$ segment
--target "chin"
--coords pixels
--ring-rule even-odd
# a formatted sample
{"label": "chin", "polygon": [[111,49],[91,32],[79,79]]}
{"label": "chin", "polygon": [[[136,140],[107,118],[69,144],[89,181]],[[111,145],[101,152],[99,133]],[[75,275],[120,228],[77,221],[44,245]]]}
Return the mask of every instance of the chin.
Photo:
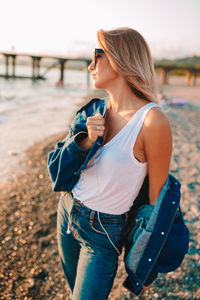
{"label": "chin", "polygon": [[104,85],[103,84],[96,81],[95,80],[93,84],[94,88],[100,89],[104,89]]}

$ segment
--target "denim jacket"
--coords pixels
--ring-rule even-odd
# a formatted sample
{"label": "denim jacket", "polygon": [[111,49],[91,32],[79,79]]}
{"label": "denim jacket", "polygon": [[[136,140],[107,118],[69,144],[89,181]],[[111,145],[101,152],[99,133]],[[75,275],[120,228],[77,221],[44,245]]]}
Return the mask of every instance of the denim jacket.
{"label": "denim jacket", "polygon": [[78,142],[87,136],[87,132],[86,121],[87,117],[92,116],[97,113],[102,114],[105,118],[106,108],[106,100],[102,100],[97,98],[93,98],[88,104],[84,105],[81,109],[77,111],[75,118],[69,126],[69,133],[66,139],[62,142],[57,143],[55,150],[49,153],[48,162],[48,168],[49,172],[52,182],[52,187],[54,191],[66,191],[70,192],[80,177],[81,171],[85,169],[89,160],[91,159],[101,145],[103,141],[103,137],[98,137],[93,145],[90,150],[84,150],[78,146]]}
{"label": "denim jacket", "polygon": [[[182,213],[180,207],[180,184],[176,178],[169,174],[160,194],[155,206],[149,205],[148,194],[148,176],[146,177],[132,208],[129,214],[129,221],[127,225],[127,234],[125,246],[125,265],[128,276],[123,285],[138,296],[142,290],[142,286],[150,284],[157,276],[158,272],[165,273],[174,270],[179,267],[183,260],[184,256],[188,250],[188,230],[184,223]],[[69,126],[69,133],[65,140],[57,144],[54,150],[49,153],[48,160],[48,168],[52,183],[52,187],[54,191],[65,191],[70,192],[78,180],[82,171],[86,168],[88,162],[99,148],[103,141],[103,137],[98,137],[90,150],[84,150],[78,146],[78,142],[87,136],[87,132],[86,121],[87,117],[92,116],[97,113],[102,114],[105,118],[106,110],[106,100],[95,98],[78,110],[74,119]]]}
{"label": "denim jacket", "polygon": [[178,180],[169,173],[168,177],[162,189],[155,206],[149,205],[148,194],[148,175],[145,179],[138,196],[134,202],[129,215],[129,223],[128,225],[130,229],[126,240],[125,253],[125,265],[128,276],[123,285],[137,295],[141,293],[143,285],[147,286],[153,282],[159,273],[165,273],[173,271],[181,265],[185,255],[188,251],[189,237],[189,233],[188,229],[184,223],[183,216],[180,207],[180,200],[181,196],[180,189],[181,186]]}

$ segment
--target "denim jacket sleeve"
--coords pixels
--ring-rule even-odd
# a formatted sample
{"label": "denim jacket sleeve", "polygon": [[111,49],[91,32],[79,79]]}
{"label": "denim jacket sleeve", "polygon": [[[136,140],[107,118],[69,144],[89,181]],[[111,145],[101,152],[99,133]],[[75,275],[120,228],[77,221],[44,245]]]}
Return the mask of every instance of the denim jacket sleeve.
{"label": "denim jacket sleeve", "polygon": [[80,176],[80,172],[85,168],[88,161],[92,157],[99,146],[103,142],[100,136],[90,150],[86,150],[79,147],[78,143],[88,135],[87,130],[86,121],[88,116],[92,116],[95,113],[100,113],[105,116],[106,106],[106,101],[98,98],[93,98],[85,105],[80,108],[77,112],[73,121],[69,126],[69,133],[65,140],[61,142],[57,143],[55,149],[49,153],[48,158],[48,169],[52,183],[52,187],[54,191],[71,191],[74,186],[78,180]]}
{"label": "denim jacket sleeve", "polygon": [[82,139],[87,136],[87,132],[81,131],[74,135],[70,132],[64,141],[58,142],[54,150],[48,154],[48,169],[51,179],[52,183],[52,187],[54,191],[70,191],[74,184],[78,180],[78,176],[75,173],[80,167],[84,161],[89,151],[81,148],[78,146],[78,142]]}
{"label": "denim jacket sleeve", "polygon": [[[140,294],[143,285],[148,285],[152,283],[159,273],[165,273],[173,271],[180,266],[188,250],[189,240],[189,234],[188,229],[185,225],[180,207],[180,199],[181,195],[180,190],[180,184],[178,180],[170,174],[169,175],[162,189],[155,206],[153,206],[146,204],[139,207],[131,233],[130,239],[126,248],[125,265],[128,276],[123,285],[138,295]],[[148,186],[144,186],[145,190]]]}

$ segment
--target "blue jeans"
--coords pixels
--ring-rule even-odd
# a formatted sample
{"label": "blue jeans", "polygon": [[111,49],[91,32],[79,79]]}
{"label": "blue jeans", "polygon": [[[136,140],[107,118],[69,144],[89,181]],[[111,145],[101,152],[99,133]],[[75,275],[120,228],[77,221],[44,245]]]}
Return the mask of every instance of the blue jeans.
{"label": "blue jeans", "polygon": [[118,264],[118,257],[122,249],[126,228],[127,213],[120,215],[114,215],[102,213],[92,210],[87,207],[78,200],[68,194],[60,198],[57,217],[57,228],[58,250],[63,270],[73,296],[72,297],[73,300],[95,300],[93,299],[103,300],[107,299],[112,287],[116,273]]}

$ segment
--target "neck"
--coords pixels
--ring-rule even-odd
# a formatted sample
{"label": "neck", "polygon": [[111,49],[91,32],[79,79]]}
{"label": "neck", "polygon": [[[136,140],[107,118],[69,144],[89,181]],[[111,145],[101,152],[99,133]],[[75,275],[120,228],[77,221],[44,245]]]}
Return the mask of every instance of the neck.
{"label": "neck", "polygon": [[114,112],[118,113],[125,110],[134,110],[139,108],[143,105],[147,104],[149,102],[135,96],[131,89],[127,83],[123,81],[119,81],[106,89],[106,90],[109,95],[109,101],[110,109]]}

